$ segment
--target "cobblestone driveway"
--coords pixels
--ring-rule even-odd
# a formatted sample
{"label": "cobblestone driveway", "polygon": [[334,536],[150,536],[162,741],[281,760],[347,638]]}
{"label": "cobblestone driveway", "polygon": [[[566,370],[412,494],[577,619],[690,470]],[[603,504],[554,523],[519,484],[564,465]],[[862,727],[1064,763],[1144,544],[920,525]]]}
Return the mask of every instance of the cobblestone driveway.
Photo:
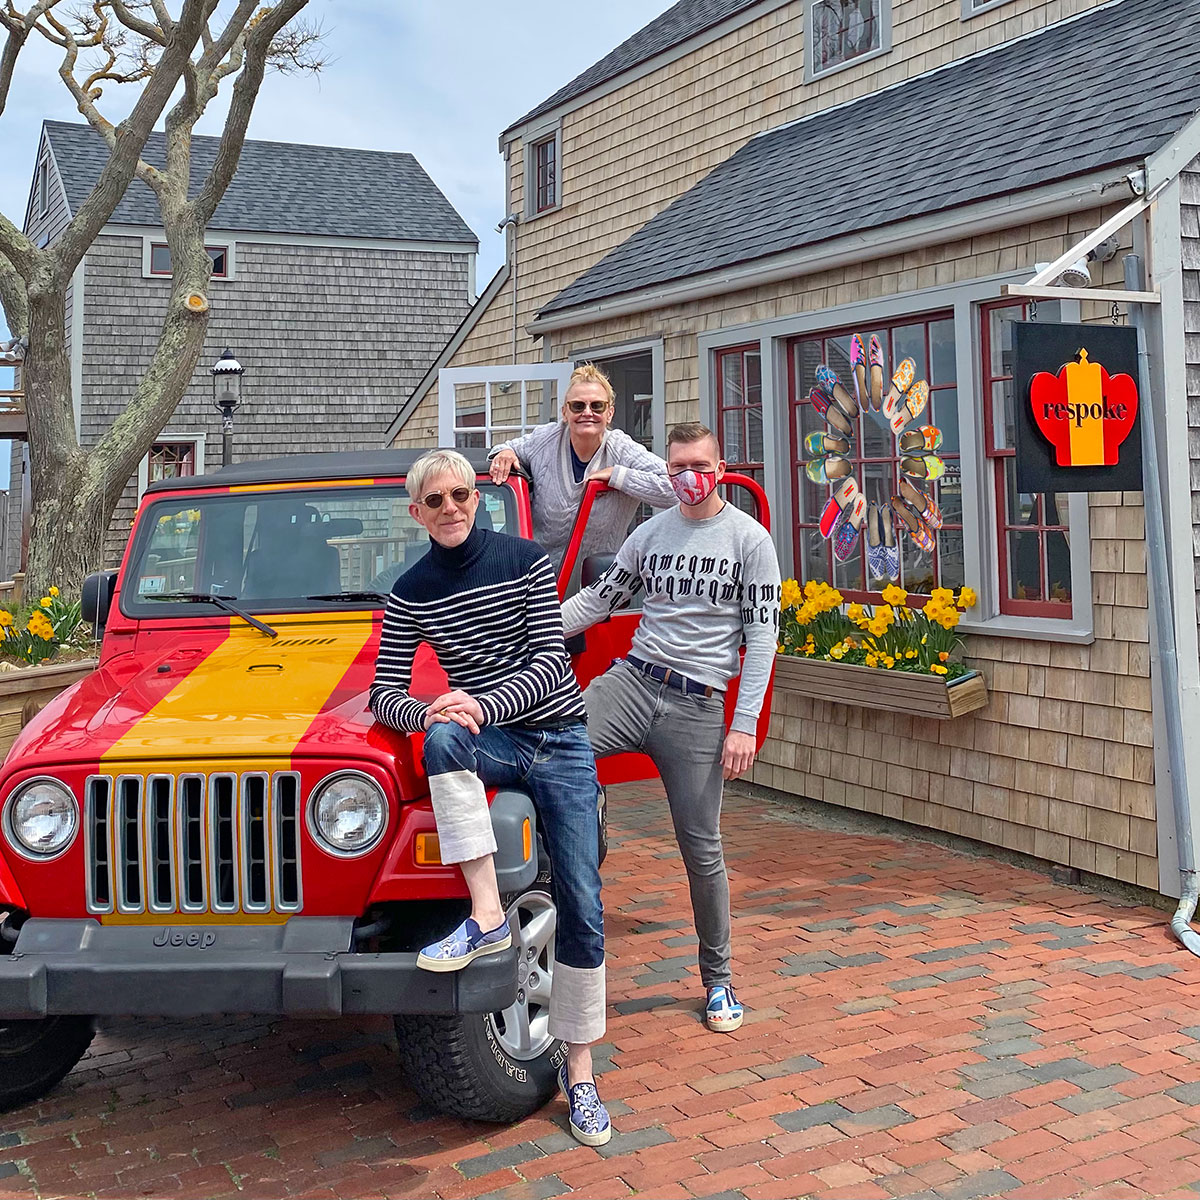
{"label": "cobblestone driveway", "polygon": [[734,1036],[709,1034],[702,1027],[686,888],[657,787],[618,788],[610,799],[613,846],[606,868],[611,1018],[600,1066],[618,1134],[601,1150],[578,1147],[567,1134],[561,1101],[513,1129],[458,1122],[421,1110],[399,1077],[386,1018],[329,1023],[248,1019],[177,1024],[120,1022],[107,1025],[90,1055],[46,1102],[0,1117],[0,1196],[549,1197],[561,1195],[683,1197],[936,1197],[1191,1196],[1200,1189],[1200,964],[1168,940],[1164,914],[1057,886],[1037,874],[921,844],[809,828],[788,806],[732,796],[724,825],[735,900],[735,952],[748,1021]]}

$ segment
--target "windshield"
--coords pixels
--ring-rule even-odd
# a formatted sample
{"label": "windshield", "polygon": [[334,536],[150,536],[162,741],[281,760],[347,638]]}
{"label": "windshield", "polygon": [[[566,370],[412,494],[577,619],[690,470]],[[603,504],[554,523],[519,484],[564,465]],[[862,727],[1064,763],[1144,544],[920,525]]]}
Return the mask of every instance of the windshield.
{"label": "windshield", "polygon": [[[167,494],[150,505],[141,518],[120,594],[121,609],[131,617],[162,617],[178,611],[217,612],[198,597],[221,596],[248,610],[269,612],[379,606],[399,575],[428,551],[428,533],[408,513],[410,499],[402,486],[334,487],[179,497]],[[482,483],[477,522],[482,528],[517,535],[516,497],[509,487]]]}

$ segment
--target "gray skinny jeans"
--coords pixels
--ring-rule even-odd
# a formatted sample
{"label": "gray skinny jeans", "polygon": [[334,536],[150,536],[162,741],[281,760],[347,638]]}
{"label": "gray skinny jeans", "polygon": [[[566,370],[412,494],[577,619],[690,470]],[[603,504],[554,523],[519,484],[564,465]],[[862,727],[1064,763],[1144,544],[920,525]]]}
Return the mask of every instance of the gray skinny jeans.
{"label": "gray skinny jeans", "polygon": [[723,786],[721,757],[725,734],[725,697],[688,695],[650,678],[624,661],[619,661],[592,682],[583,693],[588,712],[588,733],[597,758],[621,752],[643,752],[652,759],[662,778],[680,851],[687,871],[695,925],[699,941],[699,968],[705,988],[731,984],[730,898],[720,830],[720,814]]}

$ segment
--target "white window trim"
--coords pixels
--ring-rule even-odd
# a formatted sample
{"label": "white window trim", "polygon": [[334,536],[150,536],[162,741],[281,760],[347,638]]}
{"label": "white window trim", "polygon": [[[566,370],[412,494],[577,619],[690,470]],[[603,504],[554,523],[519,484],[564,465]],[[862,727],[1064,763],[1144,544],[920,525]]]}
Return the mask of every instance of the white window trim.
{"label": "white window trim", "polygon": [[813,49],[815,41],[813,34],[813,18],[814,6],[821,0],[805,0],[804,80],[806,84],[827,78],[837,73],[870,61],[889,53],[892,48],[892,0],[880,0],[880,44],[878,48],[835,65],[818,71],[813,61]]}
{"label": "white window trim", "polygon": [[[523,162],[524,186],[523,221],[527,222],[538,219],[559,211],[563,205],[562,144],[562,120],[556,120],[551,123],[536,127],[527,133],[524,143]],[[536,206],[537,169],[536,164],[536,146],[552,139],[555,144],[555,204],[538,212]]]}
{"label": "white window trim", "polygon": [[[163,430],[155,440],[155,444],[171,442],[192,442],[195,446],[195,476],[203,476],[205,469],[205,449],[207,433],[200,431],[169,432]],[[139,504],[149,485],[149,453],[139,462],[137,492]]]}
{"label": "white window trim", "polygon": [[[541,422],[526,421],[527,385],[532,382],[555,384],[558,398],[564,397],[574,366],[574,362],[548,362],[540,364],[515,364],[505,367],[469,367],[441,368],[438,372],[438,445],[456,446],[458,433],[485,433],[486,444],[490,447],[523,435],[541,424],[558,420],[557,411]],[[492,385],[510,385],[515,383],[520,385],[522,421],[515,424],[497,425],[492,422]],[[456,420],[458,413],[456,389],[459,384],[468,385],[484,384],[485,390],[484,407],[485,419],[483,426],[462,426]],[[462,411],[469,413],[478,412],[476,405]]]}
{"label": "white window trim", "polygon": [[[205,245],[225,249],[227,257],[226,261],[227,271],[225,275],[211,277],[212,283],[221,284],[237,280],[237,243],[231,238],[220,236],[205,239]],[[153,245],[166,243],[166,232],[142,233],[142,277],[160,280],[169,280],[171,276],[151,271],[151,250]]]}
{"label": "white window trim", "polygon": [[764,483],[775,517],[773,523],[781,565],[787,576],[796,573],[791,535],[792,484],[787,433],[787,340],[861,322],[882,321],[950,309],[954,311],[960,443],[963,482],[964,574],[967,585],[974,587],[980,600],[976,608],[964,614],[959,627],[963,632],[1081,644],[1094,642],[1088,495],[1072,493],[1069,503],[1069,527],[1072,547],[1088,547],[1088,551],[1072,553],[1072,615],[1068,620],[1000,614],[998,573],[991,566],[997,559],[995,497],[982,444],[982,399],[980,395],[979,326],[981,305],[1002,298],[1001,285],[1028,280],[1033,264],[1027,269],[957,284],[848,304],[704,333],[698,339],[701,420],[715,429],[716,411],[715,351],[758,340],[762,355],[764,446],[785,448],[765,460]]}
{"label": "white window trim", "polygon": [[965,21],[991,11],[1011,2],[1011,0],[987,0],[981,5],[973,7],[972,0],[961,0],[962,6],[961,20]]}

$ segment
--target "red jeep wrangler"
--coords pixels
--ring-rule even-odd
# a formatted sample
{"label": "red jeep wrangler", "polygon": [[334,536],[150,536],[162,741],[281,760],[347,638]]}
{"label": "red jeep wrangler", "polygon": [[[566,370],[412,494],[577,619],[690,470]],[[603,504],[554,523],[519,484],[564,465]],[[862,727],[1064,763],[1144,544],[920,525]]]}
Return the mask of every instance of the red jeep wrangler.
{"label": "red jeep wrangler", "polygon": [[[92,1040],[95,1015],[266,1013],[293,1015],[392,1014],[408,1081],[424,1100],[447,1112],[476,1119],[512,1121],[552,1095],[563,1046],[547,1034],[555,918],[533,805],[525,793],[501,789],[492,799],[497,873],[515,931],[512,952],[480,959],[458,974],[418,970],[416,950],[461,920],[468,904],[459,870],[442,864],[417,738],[376,725],[367,707],[386,596],[395,578],[427,550],[426,533],[409,515],[403,478],[416,453],[314,454],[240,465],[204,477],[165,480],[147,489],[121,568],[88,577],[84,615],[105,627],[99,670],[60,695],[24,729],[0,770],[0,1109],[41,1096],[73,1068]],[[530,496],[524,477],[493,485],[482,453],[472,452],[482,496],[478,519],[497,531],[531,537]],[[624,612],[590,632],[574,659],[581,685],[627,650],[637,616]],[[559,580],[571,580],[588,515],[608,489],[589,484]],[[446,689],[446,678],[428,649],[418,659],[413,691],[431,698]],[[654,769],[638,755],[603,762],[602,783],[649,777]],[[730,478],[765,521],[765,496],[752,479]],[[581,563],[585,580],[599,574],[608,560]]]}

